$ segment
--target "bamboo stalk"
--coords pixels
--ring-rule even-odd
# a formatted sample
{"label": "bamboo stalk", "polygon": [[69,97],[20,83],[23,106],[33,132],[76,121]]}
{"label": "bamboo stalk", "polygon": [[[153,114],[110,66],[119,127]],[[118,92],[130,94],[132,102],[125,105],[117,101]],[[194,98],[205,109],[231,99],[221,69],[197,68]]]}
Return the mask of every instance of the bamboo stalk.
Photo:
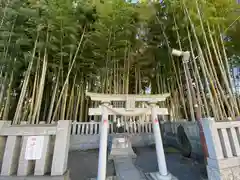
{"label": "bamboo stalk", "polygon": [[72,117],[72,112],[74,104],[74,91],[76,80],[77,74],[75,74],[74,81],[73,82],[71,91],[68,105],[67,114],[67,118],[69,121]]}
{"label": "bamboo stalk", "polygon": [[205,60],[203,54],[202,49],[199,42],[196,32],[195,27],[193,23],[186,7],[184,3],[184,11],[189,21],[192,32],[196,42],[197,47],[199,54],[199,58],[200,66],[202,70],[204,79],[206,83],[207,92],[209,93],[210,103],[211,104],[213,113],[215,117],[218,117],[217,113],[215,111],[214,102],[211,91],[208,85],[208,81],[212,82],[210,81],[212,80],[207,78],[208,76],[205,64],[204,65]]}
{"label": "bamboo stalk", "polygon": [[[12,90],[12,86],[14,74],[14,73],[13,69],[12,71],[9,84],[7,92],[7,97],[4,108],[3,117],[2,119],[4,120],[8,120],[8,116],[10,108],[11,94]],[[16,59],[15,60],[16,62]]]}
{"label": "bamboo stalk", "polygon": [[68,72],[67,76],[63,85],[62,90],[59,96],[58,102],[57,103],[56,108],[53,114],[53,118],[54,120],[57,114],[57,111],[60,104],[60,102],[62,98],[64,91],[67,85],[68,80],[71,72],[76,60],[78,53],[80,49],[81,43],[82,45],[84,35],[85,33],[86,27],[84,27],[83,32],[81,36],[80,40],[78,44],[78,46],[73,59],[72,62],[72,63]]}
{"label": "bamboo stalk", "polygon": [[39,36],[39,32],[37,32],[37,36],[35,41],[33,51],[32,53],[32,57],[27,70],[26,73],[24,80],[23,86],[22,87],[21,92],[17,106],[13,121],[13,124],[16,124],[20,122],[19,119],[20,121],[20,115],[22,108],[23,103],[26,93],[27,87],[29,80],[30,75],[32,68],[34,60],[34,58],[36,51],[37,44]]}
{"label": "bamboo stalk", "polygon": [[77,121],[77,119],[79,111],[79,106],[81,102],[81,98],[82,84],[81,84],[80,87],[78,87],[77,91],[78,89],[77,97],[76,108],[74,116],[74,119],[72,120]]}
{"label": "bamboo stalk", "polygon": [[[188,38],[190,46],[190,48],[193,60],[192,59],[194,66],[197,78],[196,81],[197,85],[199,82],[199,88],[202,90],[198,90],[202,92],[204,91],[204,90],[202,81],[200,77],[199,70],[198,72],[198,67],[196,61],[196,57],[194,53],[192,42],[192,41],[189,30],[187,27]],[[207,117],[211,117],[210,116],[208,105],[206,98],[205,93],[203,93],[203,100],[206,111],[206,112]]]}
{"label": "bamboo stalk", "polygon": [[[42,102],[42,100],[44,89],[45,82],[47,70],[48,61],[47,48],[46,46],[44,50],[43,64],[41,77],[39,86],[38,97],[37,95],[36,103],[32,118],[32,121],[37,124],[39,123],[39,119],[37,118],[37,114],[40,113],[41,106]],[[46,39],[46,43],[48,43],[49,36],[49,32],[47,31]]]}
{"label": "bamboo stalk", "polygon": [[58,87],[59,87],[60,71],[61,71],[60,68],[60,66],[58,72],[56,79],[56,82],[53,92],[50,105],[49,110],[48,116],[47,119],[47,124],[50,124],[52,120],[53,109],[54,107],[55,100],[57,96]]}

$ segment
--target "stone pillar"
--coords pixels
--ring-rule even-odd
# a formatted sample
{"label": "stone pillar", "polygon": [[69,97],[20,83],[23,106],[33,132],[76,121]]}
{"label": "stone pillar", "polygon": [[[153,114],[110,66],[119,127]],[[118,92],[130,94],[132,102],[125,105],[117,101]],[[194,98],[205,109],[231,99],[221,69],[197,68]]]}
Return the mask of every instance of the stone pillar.
{"label": "stone pillar", "polygon": [[222,146],[221,144],[220,137],[219,139],[217,128],[213,127],[215,126],[215,122],[214,118],[204,118],[203,120],[202,118],[202,123],[205,136],[208,150],[209,158],[216,159],[224,159]]}
{"label": "stone pillar", "polygon": [[77,121],[73,121],[71,127],[72,125],[72,130],[71,135],[76,135],[77,123]]}
{"label": "stone pillar", "polygon": [[103,101],[102,111],[102,115],[100,136],[99,154],[98,167],[98,173],[97,180],[105,180],[106,178],[106,172],[107,154],[107,147],[108,131],[109,125],[108,116],[108,112],[107,107],[104,107],[109,105],[109,101],[105,101],[104,103]]}
{"label": "stone pillar", "polygon": [[220,141],[221,140],[219,134],[220,131],[221,133],[221,128],[219,128],[219,132],[215,122],[214,118],[204,118],[201,120],[205,137],[209,156],[207,159],[207,163],[206,167],[209,180],[215,180],[234,179],[238,179],[238,177],[234,177],[232,176],[236,173],[234,171],[238,172],[235,174],[239,174],[239,166],[235,166],[239,164],[234,163],[234,158],[230,158],[224,157],[224,153],[223,155],[224,150],[223,148],[225,143]]}
{"label": "stone pillar", "polygon": [[57,130],[55,140],[55,144],[53,154],[52,167],[51,171],[51,175],[54,176],[63,175],[67,170],[67,164],[69,148],[70,138],[71,125],[71,121],[65,120],[59,120],[57,126]]}
{"label": "stone pillar", "polygon": [[160,131],[159,123],[156,110],[156,102],[151,102],[151,115],[153,126],[153,130],[155,141],[156,150],[158,165],[159,172],[155,174],[153,178],[156,179],[171,179],[171,175],[168,173],[167,168],[166,162],[163,145],[161,134],[161,129]]}
{"label": "stone pillar", "polygon": [[[7,137],[5,136],[0,136],[0,167],[2,167],[4,153],[6,144]],[[2,129],[3,128],[6,126],[9,126],[11,123],[11,121],[0,121],[0,132]]]}
{"label": "stone pillar", "polygon": [[18,159],[20,154],[21,144],[21,138],[18,136],[8,136],[6,143],[3,159],[2,167],[1,172],[1,176],[9,176],[16,173],[17,171],[18,163]]}
{"label": "stone pillar", "polygon": [[47,172],[50,162],[50,143],[53,143],[49,140],[51,140],[50,136],[44,136],[43,148],[42,153],[41,159],[36,160],[35,165],[34,175],[39,175],[43,176]]}

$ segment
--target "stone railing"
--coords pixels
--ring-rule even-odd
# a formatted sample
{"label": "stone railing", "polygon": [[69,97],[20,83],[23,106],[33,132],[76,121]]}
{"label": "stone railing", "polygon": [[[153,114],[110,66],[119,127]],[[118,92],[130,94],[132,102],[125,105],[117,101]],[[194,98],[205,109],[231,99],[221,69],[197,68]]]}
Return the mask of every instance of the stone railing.
{"label": "stone railing", "polygon": [[203,128],[206,140],[208,151],[209,157],[207,158],[208,166],[207,164],[208,178],[210,180],[216,180],[231,179],[236,180],[240,179],[240,173],[239,175],[240,169],[240,121],[217,122],[212,118],[202,119]]}
{"label": "stone railing", "polygon": [[14,180],[21,179],[31,180],[38,179],[43,179],[50,180],[55,178],[62,179],[69,179],[67,170],[67,166],[69,146],[70,134],[71,122],[63,120],[56,123],[47,125],[43,124],[32,125],[23,123],[20,125],[10,125],[10,123],[6,121],[0,121],[0,154],[1,170],[0,179],[10,179]]}
{"label": "stone railing", "polygon": [[[79,149],[98,148],[99,141],[100,127],[100,122],[73,122],[71,126],[71,144],[70,149]],[[167,142],[169,144],[173,145],[177,145],[177,139],[176,135],[178,126],[181,124],[184,128],[187,135],[188,136],[193,148],[193,155],[198,155],[202,156],[199,134],[197,123],[185,121],[186,120],[181,120],[173,122],[165,122],[160,124],[165,135],[164,138]],[[124,133],[127,133],[131,135],[131,140],[134,146],[142,146],[154,143],[152,124],[151,120],[150,122],[138,123],[133,122],[131,126],[125,122],[123,128],[124,126]],[[114,136],[115,132],[112,122],[109,125],[109,134]]]}
{"label": "stone railing", "polygon": [[[81,122],[73,122],[71,126],[71,133],[70,150],[81,150],[94,149],[99,148],[100,130],[100,122],[89,122],[85,123]],[[152,124],[151,122],[148,122],[144,123],[133,123],[131,127],[129,124],[124,123],[124,133],[129,134],[131,138],[131,142],[133,146],[143,146],[148,145],[154,143],[153,133],[152,128]],[[116,134],[112,123],[110,123],[109,126],[109,133],[111,136],[115,136]]]}
{"label": "stone railing", "polygon": [[[100,134],[100,122],[73,122],[72,125],[71,130],[71,134],[74,135],[93,135]],[[132,123],[131,125],[128,123],[124,123],[123,128],[124,126],[124,133],[138,134],[139,133],[151,133],[153,132],[152,127],[152,123],[150,122],[145,122],[143,123]],[[110,123],[109,126],[109,134],[114,134],[115,132],[113,124],[114,123]]]}
{"label": "stone railing", "polygon": [[71,129],[71,134],[74,135],[92,135],[99,134],[100,132],[100,123],[96,122],[92,123],[93,122],[72,122]]}

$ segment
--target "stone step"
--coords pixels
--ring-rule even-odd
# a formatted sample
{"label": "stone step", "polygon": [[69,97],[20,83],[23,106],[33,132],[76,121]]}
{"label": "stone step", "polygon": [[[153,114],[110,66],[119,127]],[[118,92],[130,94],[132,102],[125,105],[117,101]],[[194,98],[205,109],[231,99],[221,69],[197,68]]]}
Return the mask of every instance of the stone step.
{"label": "stone step", "polygon": [[[108,180],[117,180],[117,177],[115,176],[109,176],[105,179]],[[97,180],[97,178],[91,178],[88,180]]]}
{"label": "stone step", "polygon": [[[157,180],[168,179],[170,179],[166,177],[165,179],[165,177],[161,178],[158,178],[158,176],[156,176],[156,173],[145,173],[145,176],[147,180]],[[171,175],[171,180],[178,180],[178,178],[174,177],[176,176]]]}
{"label": "stone step", "polygon": [[146,180],[144,173],[143,173],[136,168],[133,163],[131,157],[122,157],[120,158],[114,158],[114,164],[116,172],[116,175],[118,180],[130,180],[128,179],[137,180]]}

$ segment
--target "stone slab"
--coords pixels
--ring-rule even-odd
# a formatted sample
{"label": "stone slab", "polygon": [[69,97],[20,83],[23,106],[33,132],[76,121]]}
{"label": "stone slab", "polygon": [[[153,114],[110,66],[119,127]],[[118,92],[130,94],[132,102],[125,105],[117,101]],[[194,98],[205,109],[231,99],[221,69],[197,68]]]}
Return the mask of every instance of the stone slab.
{"label": "stone slab", "polygon": [[69,171],[67,171],[64,175],[60,176],[46,176],[48,175],[44,176],[0,176],[0,180],[71,180],[69,175]]}
{"label": "stone slab", "polygon": [[177,178],[173,176],[169,173],[167,176],[163,176],[158,173],[160,172],[154,172],[150,173],[146,173],[146,176],[148,180],[179,180]]}
{"label": "stone slab", "polygon": [[[109,176],[105,179],[108,180],[118,180],[116,176]],[[97,180],[97,178],[91,178],[88,180]]]}
{"label": "stone slab", "polygon": [[117,179],[120,180],[127,180],[131,179],[136,180],[146,180],[145,175],[138,170],[133,163],[131,157],[121,157],[114,159],[114,163],[116,172]]}
{"label": "stone slab", "polygon": [[117,137],[113,137],[111,151],[109,157],[109,159],[114,159],[116,157],[127,157],[136,158],[136,154],[134,152],[132,148],[132,145],[129,137],[125,135],[120,135]]}

